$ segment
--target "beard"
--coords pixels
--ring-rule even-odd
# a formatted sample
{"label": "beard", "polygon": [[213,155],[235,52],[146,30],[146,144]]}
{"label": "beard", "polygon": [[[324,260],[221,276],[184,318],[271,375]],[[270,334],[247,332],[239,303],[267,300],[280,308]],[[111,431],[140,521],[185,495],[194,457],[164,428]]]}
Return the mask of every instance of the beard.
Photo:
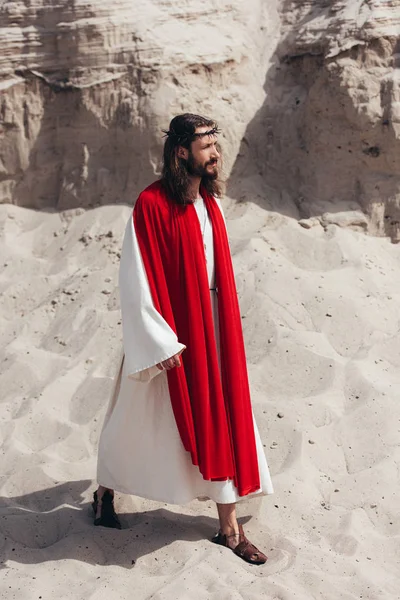
{"label": "beard", "polygon": [[211,180],[217,179],[219,175],[218,162],[217,160],[212,160],[207,162],[203,164],[195,160],[195,159],[191,151],[189,151],[189,155],[185,163],[186,168],[189,175],[203,178]]}

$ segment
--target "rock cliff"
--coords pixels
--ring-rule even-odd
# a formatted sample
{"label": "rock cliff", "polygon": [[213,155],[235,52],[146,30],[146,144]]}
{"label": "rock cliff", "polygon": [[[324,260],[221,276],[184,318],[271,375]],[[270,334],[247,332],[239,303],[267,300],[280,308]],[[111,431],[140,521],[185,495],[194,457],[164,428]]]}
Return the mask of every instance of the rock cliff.
{"label": "rock cliff", "polygon": [[[367,215],[369,232],[380,235],[388,235],[395,241],[399,240],[400,204],[400,41],[400,5],[399,1],[361,0],[304,2],[288,0],[280,4],[282,35],[266,77],[264,104],[247,128],[232,178],[231,191],[244,198],[249,174],[252,170],[252,188],[261,203],[267,196],[273,208],[294,216],[309,217],[326,213],[361,210]],[[349,220],[345,218],[341,222],[346,226]]]}
{"label": "rock cliff", "polygon": [[244,6],[239,0],[219,2],[217,11],[212,0],[201,3],[191,0],[179,9],[174,2],[145,1],[132,8],[132,1],[119,1],[112,4],[97,0],[90,4],[82,1],[53,3],[39,0],[31,2],[5,2],[0,6],[1,106],[0,198],[24,206],[58,208],[120,202],[132,203],[139,189],[150,182],[159,170],[162,141],[161,129],[167,127],[172,115],[187,110],[212,114],[221,124],[226,142],[228,171],[235,157],[245,127],[263,100],[262,71],[268,45],[276,46],[272,33],[266,36],[267,11],[258,0],[252,0]]}
{"label": "rock cliff", "polygon": [[172,1],[146,0],[133,8],[129,0],[119,0],[111,5],[102,0],[53,3],[45,0],[17,1],[0,5],[0,67],[1,85],[0,120],[0,201],[31,207],[55,209],[121,202],[132,203],[138,191],[160,171],[161,130],[175,113],[188,110],[212,115],[222,124],[226,174],[231,176],[227,193],[234,198],[251,200],[299,218],[361,210],[367,215],[369,232],[399,238],[400,165],[399,156],[400,115],[399,60],[400,3],[396,0],[299,1],[287,0],[264,2],[260,0],[219,2],[190,0],[180,7]]}

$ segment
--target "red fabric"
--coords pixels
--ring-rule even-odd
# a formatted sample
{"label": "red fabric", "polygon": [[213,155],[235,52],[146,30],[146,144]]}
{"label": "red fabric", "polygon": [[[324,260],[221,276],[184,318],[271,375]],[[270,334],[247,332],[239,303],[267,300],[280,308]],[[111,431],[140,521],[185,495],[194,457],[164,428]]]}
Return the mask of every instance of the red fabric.
{"label": "red fabric", "polygon": [[230,252],[225,226],[221,212],[214,198],[201,191],[213,227],[215,269],[218,294],[221,370],[220,374],[202,235],[196,211],[193,205],[183,207],[169,200],[162,184],[159,180],[140,193],[133,212],[134,224],[155,307],[176,333],[179,341],[187,347],[181,355],[182,367],[167,371],[171,402],[178,429],[184,446],[206,480],[233,480],[241,497],[260,489],[257,455],[241,322]]}

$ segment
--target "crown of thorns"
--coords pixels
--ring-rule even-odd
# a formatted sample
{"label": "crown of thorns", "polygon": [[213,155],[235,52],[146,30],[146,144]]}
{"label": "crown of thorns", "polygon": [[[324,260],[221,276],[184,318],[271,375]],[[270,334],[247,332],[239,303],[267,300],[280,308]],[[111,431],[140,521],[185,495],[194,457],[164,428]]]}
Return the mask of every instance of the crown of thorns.
{"label": "crown of thorns", "polygon": [[162,130],[165,136],[162,137],[167,137],[173,140],[176,144],[181,144],[185,142],[192,141],[196,138],[201,138],[207,136],[211,136],[216,135],[220,133],[220,129],[216,126],[206,131],[198,133],[188,133],[178,134],[172,130]]}

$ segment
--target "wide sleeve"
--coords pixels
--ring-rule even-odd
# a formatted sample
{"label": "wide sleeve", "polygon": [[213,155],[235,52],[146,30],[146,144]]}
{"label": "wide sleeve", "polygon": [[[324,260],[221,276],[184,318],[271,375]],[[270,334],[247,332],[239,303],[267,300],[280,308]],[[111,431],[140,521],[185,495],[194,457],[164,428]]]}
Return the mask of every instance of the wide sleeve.
{"label": "wide sleeve", "polygon": [[161,372],[156,365],[185,349],[186,346],[178,342],[176,334],[155,308],[153,302],[134,226],[134,221],[131,215],[126,227],[121,254],[119,274],[120,303],[121,307],[124,353],[124,372],[128,377],[145,382],[149,380]]}

